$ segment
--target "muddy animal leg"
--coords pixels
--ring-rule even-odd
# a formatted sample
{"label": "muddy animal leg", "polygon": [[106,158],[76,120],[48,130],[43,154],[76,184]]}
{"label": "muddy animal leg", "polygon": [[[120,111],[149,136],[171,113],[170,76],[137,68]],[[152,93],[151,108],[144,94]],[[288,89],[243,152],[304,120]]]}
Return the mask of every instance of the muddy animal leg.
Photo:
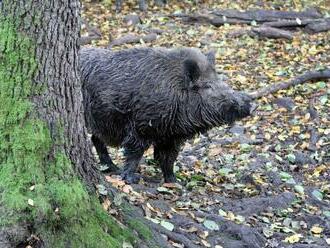
{"label": "muddy animal leg", "polygon": [[136,172],[137,168],[145,150],[147,149],[147,146],[133,144],[135,145],[127,145],[127,143],[124,147],[125,162],[123,170],[121,174],[122,178],[129,184],[134,183],[138,183],[140,176],[136,174]]}
{"label": "muddy animal leg", "polygon": [[114,172],[118,170],[118,167],[114,164],[109,155],[106,147],[105,143],[96,136],[94,135],[93,134],[91,139],[96,149],[97,153],[99,157],[100,163],[108,166],[108,169],[105,171],[103,172]]}
{"label": "muddy animal leg", "polygon": [[176,159],[178,155],[180,149],[180,145],[171,143],[169,144],[156,144],[154,148],[154,157],[157,162],[160,166],[162,170],[165,182],[167,183],[171,183],[176,182],[176,178],[173,170],[173,166]]}

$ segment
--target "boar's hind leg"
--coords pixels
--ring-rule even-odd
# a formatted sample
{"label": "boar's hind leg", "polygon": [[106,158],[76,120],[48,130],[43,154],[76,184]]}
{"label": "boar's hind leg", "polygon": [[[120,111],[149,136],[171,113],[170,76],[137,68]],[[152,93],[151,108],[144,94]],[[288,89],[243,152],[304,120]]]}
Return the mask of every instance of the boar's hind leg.
{"label": "boar's hind leg", "polygon": [[180,149],[180,145],[171,143],[172,144],[156,144],[154,148],[154,158],[160,166],[162,170],[164,177],[165,182],[167,183],[171,183],[176,182],[176,178],[174,174],[173,167],[175,161],[178,155]]}
{"label": "boar's hind leg", "polygon": [[113,172],[118,170],[118,169],[114,163],[112,161],[108,153],[106,146],[103,141],[100,140],[97,136],[93,135],[92,134],[92,139],[91,137],[94,146],[95,146],[97,153],[99,157],[100,163],[108,166],[108,169],[105,171],[103,172]]}

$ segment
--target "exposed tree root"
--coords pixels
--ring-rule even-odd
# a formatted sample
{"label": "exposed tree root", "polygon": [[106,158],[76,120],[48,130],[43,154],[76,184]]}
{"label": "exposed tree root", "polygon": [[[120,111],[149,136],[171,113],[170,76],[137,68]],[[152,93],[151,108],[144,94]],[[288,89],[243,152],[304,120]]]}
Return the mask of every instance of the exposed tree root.
{"label": "exposed tree root", "polygon": [[150,222],[150,226],[155,230],[156,230],[162,234],[166,235],[169,239],[175,242],[183,244],[185,247],[190,248],[196,248],[200,247],[196,245],[189,239],[182,234],[174,232],[172,232],[166,229],[161,226],[154,223]]}
{"label": "exposed tree root", "polygon": [[[244,225],[239,225],[216,214],[210,214],[198,211],[199,212],[195,212],[196,216],[208,219],[208,220],[212,220],[218,223],[220,227],[219,234],[220,236],[224,236],[225,247],[242,247],[238,245],[243,245],[247,247],[261,248],[265,247],[266,239],[261,235],[259,231],[252,227]],[[236,246],[232,246],[234,241]]]}
{"label": "exposed tree root", "polygon": [[330,69],[325,69],[321,71],[309,71],[301,75],[286,82],[281,82],[267,86],[251,93],[250,94],[253,99],[255,99],[271,94],[280,90],[283,90],[295,85],[302,84],[309,81],[314,80],[318,80],[329,79],[330,77]]}

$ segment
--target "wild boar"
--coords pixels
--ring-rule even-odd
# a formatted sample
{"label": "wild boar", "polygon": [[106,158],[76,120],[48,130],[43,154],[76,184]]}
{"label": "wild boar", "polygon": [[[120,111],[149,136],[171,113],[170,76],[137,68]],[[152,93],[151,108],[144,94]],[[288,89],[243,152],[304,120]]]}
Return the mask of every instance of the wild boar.
{"label": "wild boar", "polygon": [[129,183],[136,183],[139,178],[136,172],[139,162],[143,155],[144,151],[152,145],[154,146],[154,158],[160,166],[164,176],[165,182],[175,182],[176,180],[173,170],[173,165],[184,142],[195,135],[224,124],[230,124],[251,114],[255,107],[250,96],[242,92],[235,91],[216,73],[214,52],[203,54],[200,50],[193,48],[178,48],[174,49],[158,48],[134,48],[115,52],[99,48],[83,48],[80,53],[80,66],[86,122],[88,129],[92,134],[92,140],[96,149],[101,162],[107,164],[112,171],[116,169],[107,151],[106,145],[124,147],[125,163],[121,175]]}

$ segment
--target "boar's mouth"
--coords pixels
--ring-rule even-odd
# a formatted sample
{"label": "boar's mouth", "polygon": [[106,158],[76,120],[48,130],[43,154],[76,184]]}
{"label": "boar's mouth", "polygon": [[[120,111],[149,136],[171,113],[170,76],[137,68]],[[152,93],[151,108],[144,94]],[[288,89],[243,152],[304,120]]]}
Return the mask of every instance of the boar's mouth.
{"label": "boar's mouth", "polygon": [[250,98],[249,98],[245,96],[244,97],[243,101],[240,97],[239,101],[235,101],[234,103],[229,106],[228,111],[223,112],[223,119],[225,123],[229,125],[233,124],[236,120],[240,120],[253,114],[258,107],[257,103],[252,102]]}
{"label": "boar's mouth", "polygon": [[259,105],[254,102],[253,102],[249,105],[251,105],[250,110],[250,115],[253,115],[259,106]]}

